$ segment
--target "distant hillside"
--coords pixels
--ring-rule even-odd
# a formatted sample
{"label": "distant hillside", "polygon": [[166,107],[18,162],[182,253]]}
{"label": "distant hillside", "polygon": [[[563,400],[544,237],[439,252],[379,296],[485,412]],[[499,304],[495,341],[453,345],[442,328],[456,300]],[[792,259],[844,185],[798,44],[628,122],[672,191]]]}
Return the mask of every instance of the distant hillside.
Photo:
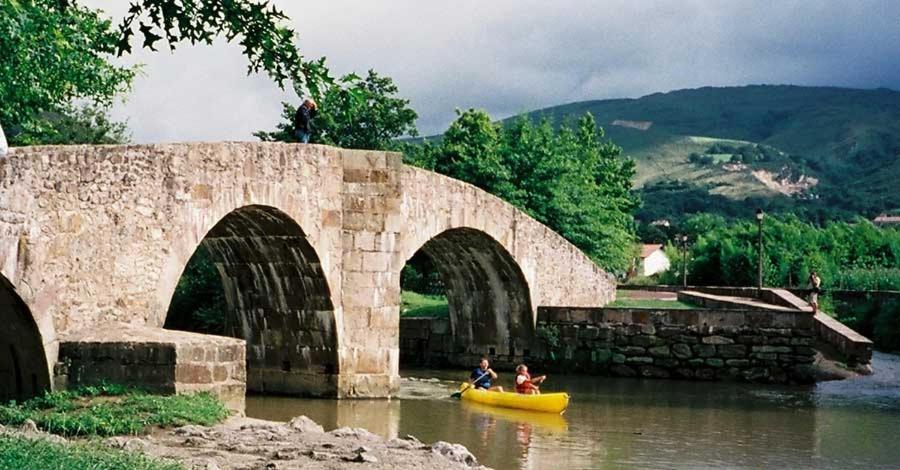
{"label": "distant hillside", "polygon": [[870,216],[882,211],[900,208],[900,92],[885,89],[867,90],[820,87],[777,86],[749,86],[693,89],[653,94],[641,98],[577,102],[527,113],[535,120],[544,117],[557,121],[591,112],[612,140],[638,161],[638,187],[646,196],[642,218],[677,217],[683,211],[709,210],[738,215],[757,205],[772,210],[799,212],[817,219],[858,214]]}

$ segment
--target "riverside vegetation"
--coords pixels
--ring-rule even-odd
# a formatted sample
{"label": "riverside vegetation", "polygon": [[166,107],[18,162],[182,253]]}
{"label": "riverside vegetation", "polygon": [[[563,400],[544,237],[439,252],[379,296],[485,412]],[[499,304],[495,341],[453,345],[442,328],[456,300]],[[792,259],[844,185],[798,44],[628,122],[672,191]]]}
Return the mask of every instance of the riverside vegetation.
{"label": "riverside vegetation", "polygon": [[[228,410],[211,395],[203,393],[189,395],[159,396],[116,385],[101,385],[66,391],[49,392],[21,403],[13,402],[0,406],[0,424],[7,426],[21,426],[32,422],[37,429],[61,436],[90,438],[123,435],[136,435],[147,431],[153,427],[172,427],[190,424],[211,425],[224,420],[228,415]],[[75,444],[63,443],[11,434],[0,434],[0,468],[37,469],[51,468],[70,469],[93,468],[181,468],[178,465],[112,449],[92,440]]]}

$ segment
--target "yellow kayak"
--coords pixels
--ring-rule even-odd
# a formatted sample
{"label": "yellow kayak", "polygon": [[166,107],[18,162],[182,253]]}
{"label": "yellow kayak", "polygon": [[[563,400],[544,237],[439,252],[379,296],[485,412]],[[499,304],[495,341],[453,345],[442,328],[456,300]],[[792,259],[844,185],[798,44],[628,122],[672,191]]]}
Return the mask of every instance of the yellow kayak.
{"label": "yellow kayak", "polygon": [[536,395],[530,395],[507,392],[497,392],[471,388],[468,383],[463,383],[460,387],[461,399],[490,406],[519,409],[560,414],[565,411],[568,405],[569,397],[567,393],[552,393]]}

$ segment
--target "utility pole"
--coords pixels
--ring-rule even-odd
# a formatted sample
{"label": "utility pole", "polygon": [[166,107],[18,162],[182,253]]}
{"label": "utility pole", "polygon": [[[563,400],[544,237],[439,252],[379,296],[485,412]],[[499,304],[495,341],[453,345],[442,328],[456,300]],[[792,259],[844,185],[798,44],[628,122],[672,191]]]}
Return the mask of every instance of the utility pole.
{"label": "utility pole", "polygon": [[761,291],[763,287],[763,221],[765,217],[765,214],[761,208],[757,208],[756,213],[756,217],[758,225],[758,280],[757,278],[758,295],[761,295]]}

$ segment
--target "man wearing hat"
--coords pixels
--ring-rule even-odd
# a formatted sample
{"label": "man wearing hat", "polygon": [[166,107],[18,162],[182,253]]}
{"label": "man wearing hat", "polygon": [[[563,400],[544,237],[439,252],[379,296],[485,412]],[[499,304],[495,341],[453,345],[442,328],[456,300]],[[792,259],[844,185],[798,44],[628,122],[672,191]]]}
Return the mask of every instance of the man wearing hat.
{"label": "man wearing hat", "polygon": [[317,112],[317,103],[311,98],[306,98],[301,106],[297,108],[294,119],[294,127],[295,135],[300,143],[308,143],[309,141],[311,130],[311,122]]}

